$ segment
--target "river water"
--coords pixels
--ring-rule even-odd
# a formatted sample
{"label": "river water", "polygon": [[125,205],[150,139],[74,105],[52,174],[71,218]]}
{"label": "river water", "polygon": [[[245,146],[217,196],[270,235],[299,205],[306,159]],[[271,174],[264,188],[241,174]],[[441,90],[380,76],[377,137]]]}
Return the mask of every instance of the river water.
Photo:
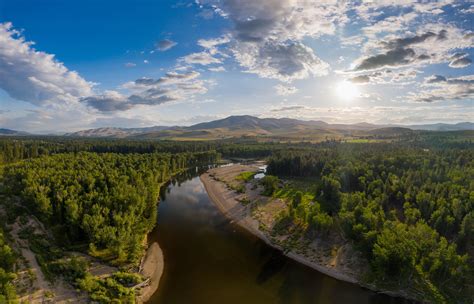
{"label": "river water", "polygon": [[289,259],[257,238],[228,220],[213,204],[207,194],[197,174],[186,175],[172,182],[162,193],[162,200],[159,205],[158,224],[154,231],[148,236],[151,242],[158,241],[163,251],[165,262],[164,272],[158,290],[148,303],[173,304],[201,304],[306,303],[316,303],[320,304],[333,303],[371,303],[376,304],[405,303],[402,299],[380,295],[352,284],[339,281]]}

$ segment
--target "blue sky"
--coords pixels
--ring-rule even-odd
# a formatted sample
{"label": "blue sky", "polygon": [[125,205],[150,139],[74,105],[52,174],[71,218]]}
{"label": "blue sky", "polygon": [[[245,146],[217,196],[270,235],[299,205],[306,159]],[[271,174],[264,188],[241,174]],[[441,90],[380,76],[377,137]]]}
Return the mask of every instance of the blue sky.
{"label": "blue sky", "polygon": [[360,122],[410,124],[473,121],[474,71],[472,63],[474,40],[474,5],[467,2],[380,2],[374,3],[328,2],[305,0],[278,0],[120,1],[0,0],[0,127],[43,133],[68,131],[105,126],[136,127],[159,125],[186,125],[233,115],[248,114],[264,117],[289,117],[341,123]]}

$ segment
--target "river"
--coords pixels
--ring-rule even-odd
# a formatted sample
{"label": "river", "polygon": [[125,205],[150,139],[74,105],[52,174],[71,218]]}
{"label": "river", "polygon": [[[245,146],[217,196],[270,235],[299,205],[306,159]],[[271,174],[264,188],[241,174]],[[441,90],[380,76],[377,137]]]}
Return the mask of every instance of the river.
{"label": "river", "polygon": [[287,258],[278,251],[268,246],[261,240],[229,221],[213,204],[196,173],[185,176],[172,182],[162,193],[162,200],[159,205],[158,224],[154,231],[148,236],[151,242],[158,241],[163,251],[165,262],[164,272],[158,290],[147,303],[160,304],[201,304],[304,303],[316,303],[320,304],[333,303],[371,303],[375,304],[404,303],[402,299],[380,295],[352,284],[339,281],[327,276]]}

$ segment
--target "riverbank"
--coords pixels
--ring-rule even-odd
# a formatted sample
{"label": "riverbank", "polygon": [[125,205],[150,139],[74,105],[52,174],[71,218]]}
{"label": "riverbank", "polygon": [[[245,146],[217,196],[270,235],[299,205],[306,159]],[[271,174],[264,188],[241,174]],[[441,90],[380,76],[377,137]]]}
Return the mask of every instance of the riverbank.
{"label": "riverbank", "polygon": [[[348,274],[320,265],[308,259],[308,257],[293,251],[284,251],[282,247],[272,242],[266,234],[259,229],[261,223],[252,217],[250,208],[242,204],[238,199],[240,194],[231,189],[229,189],[225,183],[215,180],[212,176],[216,171],[222,168],[215,168],[201,175],[200,178],[205,187],[208,194],[211,199],[221,212],[227,217],[240,226],[261,239],[272,247],[280,250],[287,256],[322,273],[339,280],[358,284],[359,282],[357,278],[349,276]],[[248,171],[248,166],[243,166],[241,172]]]}
{"label": "riverbank", "polygon": [[140,294],[138,298],[140,303],[144,303],[148,301],[151,297],[158,289],[160,280],[163,273],[164,265],[164,259],[162,251],[158,243],[154,241],[148,248],[145,256],[140,267],[141,269],[140,273],[145,277],[149,279],[149,283],[140,290]]}
{"label": "riverbank", "polygon": [[199,176],[211,200],[224,215],[241,227],[261,239],[270,246],[279,250],[286,256],[319,272],[338,280],[358,285],[376,292],[407,299],[413,299],[404,290],[394,291],[381,290],[375,287],[364,283],[362,277],[365,272],[367,265],[363,260],[357,258],[357,254],[348,243],[339,247],[336,254],[331,257],[331,254],[323,253],[328,248],[327,244],[316,242],[304,246],[307,250],[283,248],[279,239],[272,235],[268,219],[274,217],[278,211],[285,203],[277,199],[265,198],[260,195],[261,189],[257,189],[255,183],[245,183],[242,191],[235,191],[237,184],[232,184],[238,175],[244,172],[252,171],[256,172],[260,164],[251,165],[236,165],[211,169]]}

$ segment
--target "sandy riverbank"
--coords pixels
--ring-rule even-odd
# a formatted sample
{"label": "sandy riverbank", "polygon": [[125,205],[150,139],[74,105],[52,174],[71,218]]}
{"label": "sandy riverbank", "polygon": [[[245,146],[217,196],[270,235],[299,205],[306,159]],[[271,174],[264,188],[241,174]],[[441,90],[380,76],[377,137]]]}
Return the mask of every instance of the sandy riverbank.
{"label": "sandy riverbank", "polygon": [[[249,209],[237,200],[239,194],[229,188],[222,182],[215,180],[211,175],[215,173],[215,170],[219,170],[221,168],[216,168],[209,171],[200,176],[200,178],[204,185],[210,198],[223,214],[240,226],[247,230],[261,239],[271,246],[280,250],[283,249],[279,246],[272,243],[265,233],[260,230],[258,221],[252,217]],[[352,283],[358,283],[357,279],[335,269],[331,269],[322,265],[320,265],[310,260],[305,256],[295,252],[291,251],[283,253],[287,256],[318,271],[336,279]]]}
{"label": "sandy riverbank", "polygon": [[[364,263],[357,262],[351,267],[347,265],[351,256],[357,254],[350,250],[341,256],[344,263],[338,262],[339,258],[337,257],[332,261],[315,259],[318,255],[311,254],[307,255],[293,250],[286,251],[272,240],[267,231],[262,231],[260,228],[263,223],[252,215],[251,204],[244,205],[239,201],[243,196],[248,198],[252,201],[257,200],[261,200],[262,196],[256,193],[260,191],[247,184],[245,188],[245,194],[240,194],[228,186],[235,177],[241,173],[247,171],[257,171],[262,164],[261,162],[249,165],[235,165],[222,167],[211,169],[200,176],[200,178],[210,198],[213,202],[224,215],[237,224],[262,240],[272,247],[282,251],[284,255],[315,270],[335,279],[358,285],[376,292],[411,300],[414,298],[402,290],[396,291],[381,290],[373,286],[361,282],[360,277],[363,272]],[[320,244],[311,248],[317,251]]]}
{"label": "sandy riverbank", "polygon": [[156,242],[151,244],[147,250],[147,252],[142,264],[142,268],[141,273],[144,277],[151,278],[149,284],[141,289],[140,294],[138,298],[140,303],[143,303],[149,300],[153,294],[157,291],[161,277],[163,273],[164,265],[164,260],[162,251],[158,243]]}

